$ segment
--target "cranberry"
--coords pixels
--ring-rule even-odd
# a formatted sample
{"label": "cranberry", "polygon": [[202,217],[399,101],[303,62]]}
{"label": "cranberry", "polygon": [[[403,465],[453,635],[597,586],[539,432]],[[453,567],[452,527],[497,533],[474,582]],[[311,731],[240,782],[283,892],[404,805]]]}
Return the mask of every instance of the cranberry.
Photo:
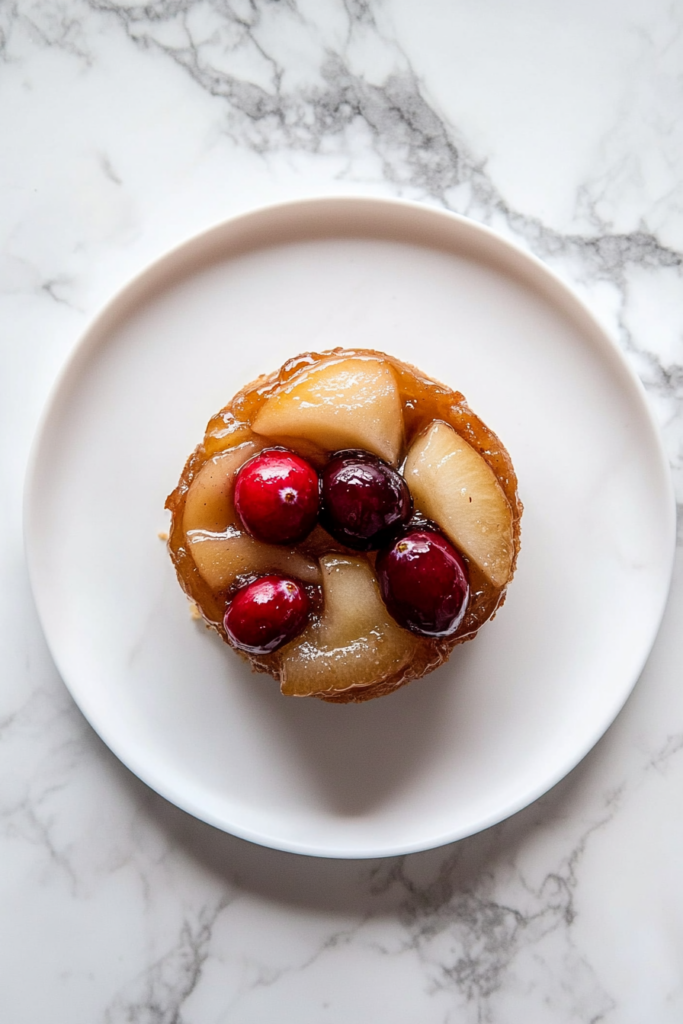
{"label": "cranberry", "polygon": [[247,532],[257,539],[271,543],[294,543],[300,541],[312,530],[317,518],[319,506],[319,478],[313,466],[295,453],[281,449],[267,449],[248,461],[240,470],[237,476],[235,490],[235,508]]}
{"label": "cranberry", "polygon": [[361,550],[376,549],[386,544],[397,528],[402,527],[411,515],[412,501],[408,487],[402,476],[387,463],[365,451],[347,450],[334,454],[322,473],[322,498],[321,523],[335,539],[354,549]]}
{"label": "cranberry", "polygon": [[431,529],[411,529],[378,554],[376,569],[382,596],[390,613],[399,624],[418,634],[433,637],[444,637],[453,635],[462,621],[469,597],[469,586],[467,570],[462,558],[443,535]]}
{"label": "cranberry", "polygon": [[309,600],[303,585],[299,582],[283,576],[271,575],[256,580],[240,589],[229,604],[224,617],[224,626],[230,640],[237,649],[254,654],[270,653],[296,636],[305,625],[309,610]]}

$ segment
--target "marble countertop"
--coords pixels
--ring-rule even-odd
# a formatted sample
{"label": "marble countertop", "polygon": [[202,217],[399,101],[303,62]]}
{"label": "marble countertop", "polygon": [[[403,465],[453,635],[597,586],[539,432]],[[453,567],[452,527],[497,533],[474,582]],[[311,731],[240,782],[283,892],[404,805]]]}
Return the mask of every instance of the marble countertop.
{"label": "marble countertop", "polygon": [[683,560],[678,553],[668,611],[651,657],[630,701],[602,741],[569,777],[533,806],[478,836],[426,853],[371,863],[317,860],[258,848],[201,824],[156,796],[120,765],[82,719],[51,662],[30,595],[22,546],[22,483],[31,439],[52,383],[91,316],[129,277],[170,246],[227,216],[268,201],[333,193],[399,196],[462,212],[501,231],[536,254],[578,290],[618,342],[647,389],[683,497],[683,8],[660,0],[597,0],[567,4],[495,0],[153,0],[18,0],[0,5],[0,214],[2,570],[2,685],[0,689],[0,870],[2,948],[0,1019],[8,1024],[257,1024],[263,1022],[429,1024],[678,1024],[683,1018],[683,685]]}

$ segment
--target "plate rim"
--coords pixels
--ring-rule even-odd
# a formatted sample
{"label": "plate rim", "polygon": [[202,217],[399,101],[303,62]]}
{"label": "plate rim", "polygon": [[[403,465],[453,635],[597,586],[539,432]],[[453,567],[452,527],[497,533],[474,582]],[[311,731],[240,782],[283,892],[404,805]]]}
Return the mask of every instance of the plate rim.
{"label": "plate rim", "polygon": [[[328,859],[361,860],[405,855],[436,848],[475,834],[512,816],[551,790],[578,765],[612,725],[632,693],[652,651],[668,601],[676,547],[676,502],[670,465],[661,434],[643,384],[614,339],[589,306],[559,274],[526,248],[486,225],[461,214],[419,202],[385,196],[332,194],[262,204],[236,213],[184,238],[150,261],[125,281],[89,319],[55,378],[38,421],[26,466],[23,508],[23,538],[30,585],[45,640],[65,688],[89,724],[117,758],[136,777],[169,802],[198,819],[236,837],[279,851]],[[190,249],[206,250],[215,239],[246,223],[280,212],[293,213],[297,210],[321,208],[331,204],[340,208],[380,207],[410,210],[417,216],[451,225],[462,233],[469,231],[504,251],[506,256],[533,271],[534,280],[550,287],[551,301],[555,305],[560,298],[591,325],[592,341],[627,380],[645,418],[658,460],[657,471],[668,497],[666,530],[669,535],[668,571],[653,619],[653,625],[639,662],[633,666],[628,687],[624,687],[567,763],[492,813],[479,817],[465,831],[461,828],[411,842],[351,850],[322,847],[314,842],[284,839],[232,824],[177,794],[160,777],[139,763],[134,751],[127,750],[91,712],[86,695],[75,695],[45,627],[42,611],[33,520],[39,481],[40,455],[61,398],[68,389],[81,364],[87,362],[100,342],[107,319],[119,314],[138,296],[148,294],[156,276],[168,276],[177,260]]]}

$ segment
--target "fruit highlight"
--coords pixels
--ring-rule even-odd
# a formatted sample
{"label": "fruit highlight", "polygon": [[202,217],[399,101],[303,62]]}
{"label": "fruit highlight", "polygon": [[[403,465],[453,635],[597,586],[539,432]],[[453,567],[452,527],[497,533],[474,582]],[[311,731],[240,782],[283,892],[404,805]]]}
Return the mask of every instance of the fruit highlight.
{"label": "fruit highlight", "polygon": [[305,538],[312,529],[317,519],[319,506],[319,480],[315,469],[304,459],[289,450],[266,449],[242,466],[237,475],[235,487],[235,508],[247,532],[256,539],[269,543],[295,543]]}
{"label": "fruit highlight", "polygon": [[242,651],[253,654],[264,654],[272,652],[294,638],[305,626],[309,608],[309,600],[302,584],[286,577],[272,575],[258,579],[239,590],[228,606],[224,618],[225,630],[233,645]]}
{"label": "fruit highlight", "polygon": [[455,633],[464,616],[469,596],[469,585],[467,569],[461,557],[448,540],[435,530],[417,529],[406,532],[378,555],[376,570],[383,599],[390,613],[401,626],[421,635],[431,637],[448,637]]}
{"label": "fruit highlight", "polygon": [[322,494],[321,521],[329,533],[336,539],[354,549],[366,551],[380,548],[400,526],[407,522],[412,510],[412,499],[404,478],[386,462],[363,450],[341,451],[333,455],[321,474]]}

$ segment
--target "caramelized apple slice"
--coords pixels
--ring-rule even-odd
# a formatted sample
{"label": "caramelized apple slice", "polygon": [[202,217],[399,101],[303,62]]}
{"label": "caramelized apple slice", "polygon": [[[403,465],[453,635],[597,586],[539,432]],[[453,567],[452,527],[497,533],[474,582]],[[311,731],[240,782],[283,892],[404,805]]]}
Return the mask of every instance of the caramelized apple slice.
{"label": "caramelized apple slice", "polygon": [[246,442],[208,461],[194,479],[189,489],[184,512],[183,525],[192,557],[202,577],[213,591],[227,589],[239,575],[275,572],[291,575],[306,582],[320,583],[320,571],[316,560],[281,546],[263,543],[250,537],[241,528],[234,508],[234,487],[236,475],[243,464],[265,446],[265,442],[258,438]]}
{"label": "caramelized apple slice", "polygon": [[236,516],[233,497],[236,473],[246,461],[265,447],[265,443],[260,439],[254,439],[241,444],[220,455],[216,456],[205,463],[190,485],[187,495],[183,519],[183,531],[199,530],[222,533],[235,521]]}
{"label": "caramelized apple slice", "polygon": [[320,584],[322,575],[316,561],[286,547],[263,543],[232,527],[223,536],[192,530],[187,537],[192,556],[203,579],[215,591],[228,588],[238,576],[249,574],[258,575],[272,573],[289,575],[304,582]]}
{"label": "caramelized apple slice", "polygon": [[458,548],[474,562],[496,587],[502,587],[509,579],[514,551],[511,509],[494,473],[484,459],[445,422],[437,421],[413,443],[407,458],[404,473],[417,507],[440,527]]}
{"label": "caramelized apple slice", "polygon": [[281,689],[284,694],[298,696],[323,693],[332,694],[354,687],[365,687],[396,673],[406,666],[416,652],[419,642],[412,634],[398,626],[389,614],[380,596],[378,585],[370,565],[365,559],[334,555],[327,555],[320,560],[324,603],[323,618],[310,624],[299,638],[283,649],[281,665]]}
{"label": "caramelized apple slice", "polygon": [[347,448],[360,448],[370,451],[391,463],[396,463],[402,442],[402,411],[396,380],[389,365],[376,358],[333,358],[317,364],[267,400],[251,426],[256,433],[274,440],[285,438],[304,438],[329,451]]}

